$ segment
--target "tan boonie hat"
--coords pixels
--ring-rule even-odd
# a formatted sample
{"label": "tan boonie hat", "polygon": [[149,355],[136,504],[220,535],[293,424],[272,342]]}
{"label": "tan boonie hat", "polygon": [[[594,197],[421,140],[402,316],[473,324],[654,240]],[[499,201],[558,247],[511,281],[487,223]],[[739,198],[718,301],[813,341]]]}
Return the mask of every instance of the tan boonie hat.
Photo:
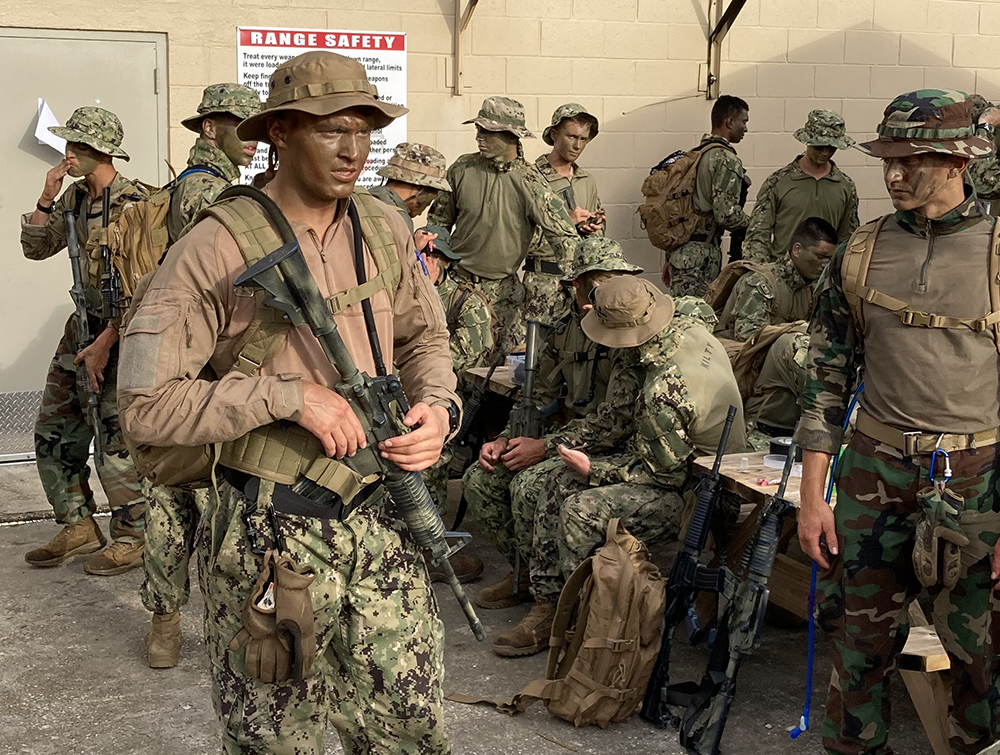
{"label": "tan boonie hat", "polygon": [[581,324],[584,332],[593,342],[613,348],[628,348],[642,345],[662,331],[673,317],[675,307],[672,299],[661,292],[650,281],[634,276],[621,276],[606,281],[595,287],[591,294],[595,307],[583,317]]}
{"label": "tan boonie hat", "polygon": [[260,112],[262,106],[257,92],[249,87],[233,83],[218,83],[204,88],[201,102],[197,110],[197,114],[181,121],[182,125],[194,132],[199,132],[202,120],[210,115],[219,114],[230,114],[242,120],[250,117]]}
{"label": "tan boonie hat", "polygon": [[494,96],[485,99],[476,117],[463,122],[465,124],[475,124],[489,131],[499,132],[506,131],[522,138],[534,138],[533,134],[527,129],[523,105],[518,101],[504,97]]}
{"label": "tan boonie hat", "polygon": [[562,279],[562,283],[569,283],[587,273],[595,271],[610,272],[618,271],[633,274],[639,274],[643,272],[642,268],[628,262],[619,243],[607,237],[589,236],[580,242],[575,253],[574,266],[570,273]]}
{"label": "tan boonie hat", "polygon": [[808,114],[805,126],[795,131],[794,138],[805,145],[812,146],[830,146],[839,149],[847,149],[854,145],[854,139],[846,135],[846,128],[844,118],[833,111],[822,109],[815,109]]}
{"label": "tan boonie hat", "polygon": [[589,137],[591,141],[596,137],[599,131],[599,126],[598,119],[587,111],[582,105],[575,103],[569,103],[561,106],[555,110],[552,116],[551,124],[543,130],[542,139],[545,143],[551,146],[554,144],[551,133],[562,121],[572,118],[579,118],[590,124],[590,132]]}
{"label": "tan boonie hat", "polygon": [[290,59],[278,67],[270,77],[268,95],[263,111],[244,120],[237,128],[237,135],[244,141],[269,141],[266,125],[268,115],[283,111],[298,111],[320,116],[327,116],[351,108],[366,108],[374,114],[373,128],[380,129],[408,112],[406,108],[378,100],[378,89],[369,82],[364,65],[352,59],[329,51],[311,51]]}
{"label": "tan boonie hat", "polygon": [[446,161],[444,155],[432,147],[421,144],[404,142],[396,146],[393,155],[385,166],[378,170],[377,174],[388,179],[400,181],[418,186],[423,186],[444,191],[450,191],[450,186],[446,180]]}
{"label": "tan boonie hat", "polygon": [[70,142],[85,144],[101,153],[129,161],[129,156],[121,147],[124,133],[121,123],[116,115],[105,109],[96,107],[81,107],[74,111],[63,127],[55,126],[49,127],[49,132]]}
{"label": "tan boonie hat", "polygon": [[993,153],[994,146],[991,140],[975,135],[974,111],[975,105],[964,92],[953,90],[925,89],[898,95],[885,109],[882,123],[877,127],[878,139],[859,144],[858,149],[874,157],[889,158],[931,153],[948,154],[969,158],[985,157]]}

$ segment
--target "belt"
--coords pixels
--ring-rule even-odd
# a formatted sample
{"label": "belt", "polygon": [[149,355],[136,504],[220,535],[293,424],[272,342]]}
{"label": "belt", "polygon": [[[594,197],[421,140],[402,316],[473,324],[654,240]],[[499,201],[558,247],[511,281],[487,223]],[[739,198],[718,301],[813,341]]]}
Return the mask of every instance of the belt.
{"label": "belt", "polygon": [[562,276],[563,272],[558,263],[531,258],[527,258],[524,263],[523,268],[524,272],[531,272]]}
{"label": "belt", "polygon": [[456,265],[449,271],[457,276],[474,283],[478,283],[483,280],[480,276],[471,273],[460,266]]}
{"label": "belt", "polygon": [[866,413],[859,410],[856,419],[856,427],[857,431],[875,440],[902,451],[906,456],[932,453],[939,449],[947,452],[960,451],[994,445],[1000,442],[1000,427],[973,434],[954,434],[926,433],[918,431],[904,432],[876,420]]}
{"label": "belt", "polygon": [[[278,512],[297,516],[344,521],[350,514],[384,488],[381,479],[363,488],[350,503],[345,505],[337,493],[323,489],[326,500],[317,501],[295,491],[289,486],[275,482],[271,501],[272,507]],[[219,465],[219,469],[222,477],[245,496],[250,501],[256,503],[259,494],[260,478],[229,467]]]}
{"label": "belt", "polygon": [[699,233],[695,233],[690,237],[689,241],[714,243],[715,239],[717,238],[716,234]]}

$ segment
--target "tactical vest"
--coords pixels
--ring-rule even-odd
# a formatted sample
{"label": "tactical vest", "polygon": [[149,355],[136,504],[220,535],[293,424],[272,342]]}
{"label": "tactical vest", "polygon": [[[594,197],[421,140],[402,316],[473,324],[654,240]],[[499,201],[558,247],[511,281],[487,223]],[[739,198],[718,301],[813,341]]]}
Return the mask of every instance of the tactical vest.
{"label": "tactical vest", "polygon": [[[610,373],[609,347],[593,342],[583,333],[579,319],[570,312],[559,321],[552,336],[552,347],[556,356],[556,365],[546,379],[550,384],[561,374],[567,387],[565,402],[572,417],[584,417],[605,399]],[[578,406],[577,401],[587,401],[584,405]]]}

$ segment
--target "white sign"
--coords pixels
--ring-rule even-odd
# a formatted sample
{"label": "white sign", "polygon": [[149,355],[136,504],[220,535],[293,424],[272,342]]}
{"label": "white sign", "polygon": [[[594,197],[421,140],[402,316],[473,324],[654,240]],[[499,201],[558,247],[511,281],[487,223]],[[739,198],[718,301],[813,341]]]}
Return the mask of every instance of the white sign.
{"label": "white sign", "polygon": [[[297,55],[313,50],[328,50],[356,59],[365,66],[370,82],[377,87],[380,100],[405,107],[407,98],[406,37],[405,33],[335,30],[286,29],[254,27],[239,27],[237,44],[239,82],[258,91],[266,102],[270,75],[280,64]],[[373,131],[369,158],[357,184],[367,187],[381,184],[384,180],[374,172],[387,163],[396,144],[406,141],[406,116],[397,119],[384,129]],[[267,169],[267,145],[261,145],[251,165],[244,170],[243,181]]]}
{"label": "white sign", "polygon": [[51,147],[62,155],[65,155],[66,140],[53,134],[49,129],[50,126],[60,126],[60,123],[51,110],[46,101],[42,98],[37,98],[38,103],[37,118],[35,132],[35,136],[39,144],[43,144]]}

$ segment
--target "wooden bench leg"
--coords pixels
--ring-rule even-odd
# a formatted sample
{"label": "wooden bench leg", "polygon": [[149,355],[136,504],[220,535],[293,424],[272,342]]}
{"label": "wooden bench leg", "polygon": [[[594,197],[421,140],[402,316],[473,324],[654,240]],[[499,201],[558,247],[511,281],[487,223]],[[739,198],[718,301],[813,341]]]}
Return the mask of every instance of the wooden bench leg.
{"label": "wooden bench leg", "polygon": [[932,747],[934,755],[954,755],[949,743],[949,727],[947,714],[948,696],[947,682],[942,672],[928,672],[899,670]]}

